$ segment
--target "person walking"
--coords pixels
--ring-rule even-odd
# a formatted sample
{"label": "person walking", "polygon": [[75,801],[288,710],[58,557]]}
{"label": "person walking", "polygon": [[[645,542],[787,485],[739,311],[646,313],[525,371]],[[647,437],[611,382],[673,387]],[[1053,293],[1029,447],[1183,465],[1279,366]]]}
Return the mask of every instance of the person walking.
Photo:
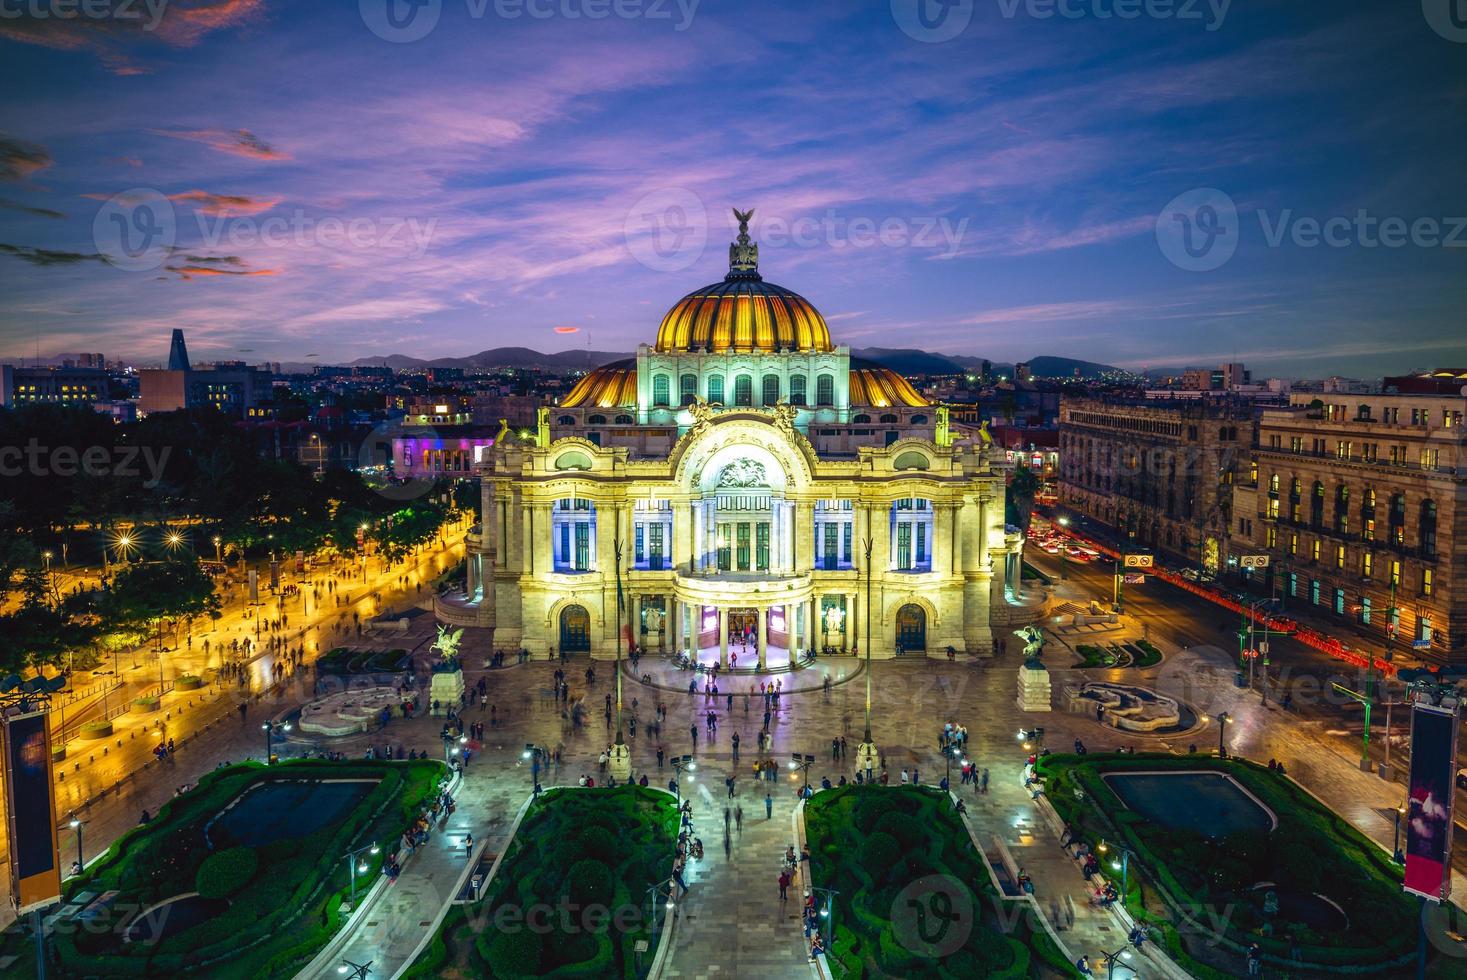
{"label": "person walking", "polygon": [[730,808],[726,806],[723,810],[725,826],[725,836],[727,837],[730,831],[732,816]]}
{"label": "person walking", "polygon": [[464,838],[465,854],[466,858],[471,859],[472,857],[473,847],[474,841],[471,833],[466,833]]}
{"label": "person walking", "polygon": [[982,770],[980,778],[980,792],[986,795],[988,790],[990,775],[989,769],[985,767]]}
{"label": "person walking", "polygon": [[728,799],[733,799],[735,794],[735,778],[733,775],[729,775],[726,779],[726,783]]}
{"label": "person walking", "polygon": [[734,812],[735,829],[741,834],[742,829],[743,815],[741,805],[736,805]]}
{"label": "person walking", "polygon": [[696,724],[690,726],[691,738],[694,752],[696,753],[698,737],[698,730]]}
{"label": "person walking", "polygon": [[1261,976],[1263,951],[1259,943],[1255,942],[1249,946],[1247,953],[1247,967],[1249,976]]}
{"label": "person walking", "polygon": [[732,736],[732,759],[735,764],[739,761],[739,754],[740,736],[738,732],[734,732]]}
{"label": "person walking", "polygon": [[789,870],[782,870],[778,879],[780,898],[781,902],[787,901],[787,892],[792,879]]}
{"label": "person walking", "polygon": [[772,819],[772,813],[773,803],[772,796],[767,792],[764,800],[766,808],[766,819]]}

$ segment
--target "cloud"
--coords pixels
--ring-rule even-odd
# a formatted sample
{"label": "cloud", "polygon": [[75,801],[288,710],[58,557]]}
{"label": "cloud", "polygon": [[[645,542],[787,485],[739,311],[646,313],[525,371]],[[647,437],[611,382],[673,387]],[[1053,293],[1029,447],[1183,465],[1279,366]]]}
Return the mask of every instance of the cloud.
{"label": "cloud", "polygon": [[555,333],[560,334],[574,334],[580,332],[581,327],[575,326],[557,326],[553,328]]}
{"label": "cloud", "polygon": [[111,73],[124,76],[149,74],[152,69],[135,57],[137,47],[154,42],[174,49],[194,47],[207,35],[219,30],[241,26],[260,17],[266,0],[152,0],[89,0],[81,14],[64,17],[46,8],[18,9],[0,20],[0,38],[60,51],[92,53]]}
{"label": "cloud", "polygon": [[168,271],[178,273],[182,279],[191,279],[196,277],[223,276],[266,277],[279,275],[279,270],[273,269],[253,269],[222,268],[211,265],[190,264],[186,265],[171,265],[166,267]]}
{"label": "cloud", "polygon": [[32,207],[4,198],[0,198],[0,210],[9,210],[46,218],[64,219],[66,215],[61,212],[46,208]]}
{"label": "cloud", "polygon": [[290,154],[279,150],[250,131],[243,129],[229,131],[212,129],[175,131],[154,129],[147,131],[153,134],[180,140],[199,143],[220,152],[253,159],[279,161],[292,159]]}
{"label": "cloud", "polygon": [[75,264],[91,261],[102,261],[104,257],[95,253],[83,253],[59,251],[28,246],[19,246],[0,242],[0,254],[7,254],[35,265],[44,267]]}
{"label": "cloud", "polygon": [[272,209],[281,201],[280,197],[259,198],[240,195],[217,194],[199,190],[193,190],[168,196],[169,201],[192,204],[201,213],[216,217],[253,215]]}
{"label": "cloud", "polygon": [[23,180],[35,172],[50,167],[54,162],[48,150],[40,145],[21,140],[0,132],[0,180],[13,181]]}

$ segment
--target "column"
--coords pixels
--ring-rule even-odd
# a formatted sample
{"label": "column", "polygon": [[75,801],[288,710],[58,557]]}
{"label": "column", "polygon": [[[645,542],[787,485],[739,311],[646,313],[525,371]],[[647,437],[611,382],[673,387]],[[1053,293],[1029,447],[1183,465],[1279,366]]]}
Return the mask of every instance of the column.
{"label": "column", "polygon": [[478,596],[479,584],[479,563],[480,555],[471,553],[466,556],[466,595],[468,599],[473,600]]}
{"label": "column", "polygon": [[989,547],[990,524],[989,517],[991,506],[987,497],[980,497],[978,503],[978,554],[979,566],[986,569],[990,566]]}
{"label": "column", "polygon": [[953,512],[950,504],[934,502],[933,530],[928,544],[931,551],[931,567],[934,572],[949,573],[952,567],[951,548],[951,531]]}
{"label": "column", "polygon": [[628,603],[628,611],[630,615],[630,623],[631,643],[640,645],[642,637],[642,612],[643,596],[639,594],[632,594]]}
{"label": "column", "polygon": [[719,647],[719,659],[720,669],[724,670],[728,669],[728,625],[726,611],[721,607],[717,607],[716,613]]}
{"label": "column", "polygon": [[692,559],[693,551],[693,508],[691,502],[680,501],[673,504],[674,517],[671,532],[667,537],[671,553],[672,566],[679,570],[687,566]]}
{"label": "column", "polygon": [[783,610],[786,638],[784,643],[793,663],[795,650],[799,647],[799,636],[794,618],[796,607],[793,603],[787,603],[782,606]]}
{"label": "column", "polygon": [[804,644],[807,652],[816,649],[816,637],[819,629],[818,618],[818,598],[813,595],[806,605],[803,627]]}
{"label": "column", "polygon": [[756,611],[756,636],[757,666],[762,671],[766,668],[767,627],[768,629],[767,611],[766,607],[759,607]]}
{"label": "column", "polygon": [[795,545],[797,530],[797,525],[794,502],[786,500],[783,504],[784,514],[783,522],[784,532],[782,540],[782,551],[784,558],[785,572],[792,573],[799,569],[795,557]]}
{"label": "column", "polygon": [[692,536],[692,546],[690,560],[690,571],[696,573],[702,570],[705,538],[704,513],[704,501],[695,499],[691,504]]}
{"label": "column", "polygon": [[533,505],[521,495],[521,502],[520,509],[521,513],[520,526],[521,532],[519,552],[520,556],[519,566],[523,574],[533,575],[533,552],[535,551],[532,525],[533,521]]}
{"label": "column", "polygon": [[531,552],[529,560],[533,574],[538,577],[550,573],[550,552],[549,543],[551,506],[549,502],[538,502],[533,505],[530,533],[527,544]]}
{"label": "column", "polygon": [[705,499],[705,552],[703,558],[703,570],[709,572],[714,572],[717,568],[717,526],[718,514],[717,499],[716,496]]}
{"label": "column", "polygon": [[682,649],[682,604],[673,596],[667,596],[667,609],[669,616],[669,623],[667,628],[670,632],[670,637],[673,655],[679,654]]}

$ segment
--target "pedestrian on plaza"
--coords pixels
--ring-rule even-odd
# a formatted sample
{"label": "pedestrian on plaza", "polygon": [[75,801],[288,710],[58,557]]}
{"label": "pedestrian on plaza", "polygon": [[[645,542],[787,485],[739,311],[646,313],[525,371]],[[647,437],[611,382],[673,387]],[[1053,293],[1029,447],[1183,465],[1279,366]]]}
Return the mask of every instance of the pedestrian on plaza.
{"label": "pedestrian on plaza", "polygon": [[471,833],[466,833],[464,838],[465,854],[466,858],[471,858],[472,854],[474,841]]}
{"label": "pedestrian on plaza", "polygon": [[730,830],[732,817],[731,810],[726,806],[724,809],[725,831],[725,836],[728,836]]}
{"label": "pedestrian on plaza", "polygon": [[726,779],[726,784],[728,799],[733,799],[735,794],[735,778],[731,773]]}
{"label": "pedestrian on plaza", "polygon": [[989,769],[985,767],[982,770],[980,780],[980,792],[987,795],[990,776]]}
{"label": "pedestrian on plaza", "polygon": [[1083,977],[1093,977],[1094,974],[1089,962],[1087,955],[1083,955],[1075,962],[1075,970]]}
{"label": "pedestrian on plaza", "polygon": [[698,736],[698,730],[695,724],[690,727],[691,738],[694,751],[696,753]]}
{"label": "pedestrian on plaza", "polygon": [[780,874],[778,880],[780,899],[782,903],[787,900],[787,891],[792,879],[789,870],[783,870]]}
{"label": "pedestrian on plaza", "polygon": [[734,812],[735,826],[736,830],[741,833],[743,817],[741,805],[736,805]]}
{"label": "pedestrian on plaza", "polygon": [[1247,954],[1247,967],[1249,976],[1261,976],[1263,951],[1259,943],[1255,942],[1250,945]]}
{"label": "pedestrian on plaza", "polygon": [[772,796],[766,791],[765,801],[766,811],[766,819],[772,819],[772,813],[773,803]]}
{"label": "pedestrian on plaza", "polygon": [[738,732],[734,732],[732,736],[732,758],[734,763],[739,762],[739,754],[740,736]]}
{"label": "pedestrian on plaza", "polygon": [[664,767],[665,749],[663,746],[659,745],[656,751],[657,765],[660,770]]}

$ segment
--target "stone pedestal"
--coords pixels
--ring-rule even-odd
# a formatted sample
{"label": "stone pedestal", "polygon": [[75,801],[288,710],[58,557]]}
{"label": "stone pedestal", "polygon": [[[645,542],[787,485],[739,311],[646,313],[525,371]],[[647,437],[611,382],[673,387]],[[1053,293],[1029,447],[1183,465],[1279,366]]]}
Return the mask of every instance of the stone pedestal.
{"label": "stone pedestal", "polygon": [[625,784],[631,780],[632,765],[629,747],[621,742],[612,746],[608,758],[608,767],[610,774],[619,785]]}
{"label": "stone pedestal", "polygon": [[434,671],[431,676],[431,682],[428,700],[430,709],[433,702],[438,702],[441,710],[451,707],[458,708],[463,704],[466,690],[462,670],[455,669],[451,671]]}
{"label": "stone pedestal", "polygon": [[1036,667],[1025,664],[1019,668],[1017,704],[1021,710],[1032,712],[1051,712],[1051,681],[1049,671],[1042,666]]}

